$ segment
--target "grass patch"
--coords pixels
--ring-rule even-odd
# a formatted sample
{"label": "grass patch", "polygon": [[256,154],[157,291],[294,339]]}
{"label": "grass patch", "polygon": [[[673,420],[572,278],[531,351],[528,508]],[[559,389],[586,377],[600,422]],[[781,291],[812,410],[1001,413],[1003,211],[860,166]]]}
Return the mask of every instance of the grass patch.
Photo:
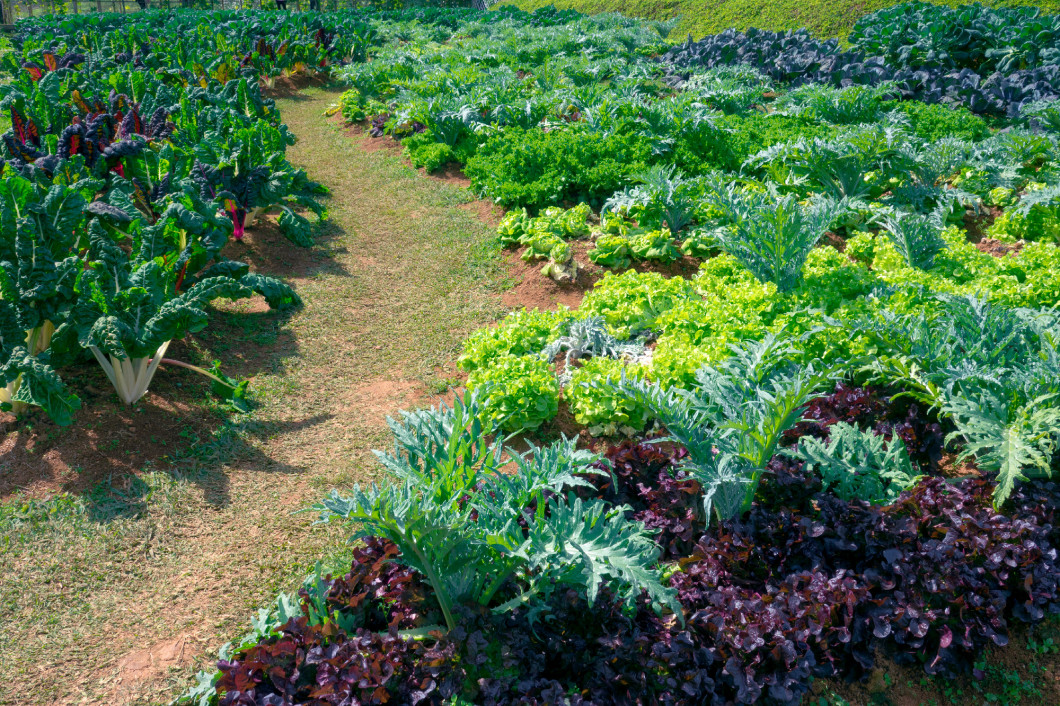
{"label": "grass patch", "polygon": [[[311,504],[328,490],[373,478],[378,470],[369,450],[389,444],[383,419],[400,408],[429,402],[431,392],[443,391],[437,369],[451,363],[465,334],[499,315],[504,274],[491,229],[459,206],[471,200],[465,189],[420,175],[393,153],[368,151],[322,115],[339,93],[320,89],[278,102],[286,123],[301,141],[289,151],[291,161],[331,188],[331,222],[320,230],[316,248],[305,252],[252,231],[241,251],[228,254],[293,283],[304,300],[305,308],[292,314],[265,313],[248,301],[220,306],[213,325],[189,342],[195,359],[222,359],[227,373],[250,378],[255,413],[223,420],[211,435],[189,431],[164,467],[148,462],[137,475],[116,475],[81,494],[65,493],[46,498],[15,494],[0,504],[0,703],[165,703],[190,684],[194,670],[213,660],[220,645],[245,633],[250,617],[279,592],[293,590],[322,557],[326,567],[343,565],[346,534],[340,527],[312,527],[313,515],[292,513]],[[203,402],[202,415],[220,414],[214,403]]]}

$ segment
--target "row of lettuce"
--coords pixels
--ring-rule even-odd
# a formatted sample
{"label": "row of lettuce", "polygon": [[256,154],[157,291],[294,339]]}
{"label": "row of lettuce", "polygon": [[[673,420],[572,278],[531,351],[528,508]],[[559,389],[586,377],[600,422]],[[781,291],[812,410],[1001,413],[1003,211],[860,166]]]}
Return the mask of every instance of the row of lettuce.
{"label": "row of lettuce", "polygon": [[[331,576],[319,567],[297,595],[281,595],[182,699],[195,704],[805,704],[815,679],[864,680],[887,659],[949,678],[970,672],[988,645],[1004,646],[1013,623],[1035,625],[1060,610],[1060,486],[1052,482],[1060,436],[1060,303],[1055,108],[1024,101],[1016,115],[979,116],[966,109],[911,101],[901,85],[793,86],[742,60],[676,74],[653,23],[545,11],[383,22],[368,61],[339,70],[354,87],[341,102],[345,117],[402,139],[412,160],[426,166],[463,162],[474,189],[512,208],[498,234],[559,278],[577,278],[576,251],[611,269],[573,310],[521,311],[468,337],[459,365],[468,373],[467,391],[452,402],[391,419],[394,448],[376,453],[386,481],[329,495],[314,507],[323,522],[346,521],[358,542],[349,574]],[[911,6],[866,20],[861,27],[892,23],[891,66],[949,40],[955,16],[982,21],[983,9],[931,19]],[[593,454],[566,437],[539,447],[526,439],[555,438],[564,406],[577,426],[611,439]],[[1022,37],[1052,20],[1022,12],[997,15],[995,36]],[[668,277],[632,262],[698,261],[694,277]],[[992,56],[1005,75],[1027,67]],[[973,25],[962,35],[971,45],[983,33]]]}
{"label": "row of lettuce", "polygon": [[[524,247],[523,258],[544,261],[543,272],[559,280],[576,280],[582,256],[599,266],[623,269],[636,262],[666,262],[715,252],[730,220],[709,195],[720,184],[738,183],[750,192],[777,187],[780,195],[824,196],[835,202],[830,228],[841,233],[878,226],[882,219],[909,211],[925,213],[947,206],[946,221],[961,223],[965,207],[1009,210],[987,235],[1023,239],[1030,229],[1047,237],[1056,230],[1049,168],[1038,174],[1054,150],[1060,110],[1050,90],[1032,90],[1019,101],[1014,119],[972,113],[959,96],[943,96],[924,104],[895,81],[800,83],[787,74],[775,76],[761,61],[777,52],[709,54],[718,61],[685,64],[659,42],[665,26],[632,22],[617,16],[586,18],[553,17],[549,23],[492,15],[454,27],[421,24],[402,28],[367,61],[339,72],[354,88],[342,97],[342,111],[347,120],[371,120],[372,134],[399,137],[413,162],[430,170],[460,162],[477,193],[514,210],[498,232],[503,243]],[[994,39],[979,37],[965,54],[982,67]],[[913,52],[922,27],[911,23],[894,41]],[[998,11],[993,24],[1017,23],[1027,12]],[[571,214],[562,207],[583,204]]]}
{"label": "row of lettuce", "polygon": [[310,77],[363,54],[371,33],[366,24],[348,17],[341,40],[325,20],[252,13],[141,13],[134,18],[115,15],[39,18],[19,23],[1,67],[8,80],[0,89],[0,109],[12,127],[2,136],[0,286],[0,405],[19,414],[38,406],[58,425],[70,424],[81,402],[62,376],[95,357],[123,403],[133,404],[145,394],[160,364],[188,366],[212,379],[214,391],[242,407],[247,386],[214,369],[205,370],[163,357],[172,342],[203,329],[210,320],[209,302],[262,295],[273,309],[297,306],[300,298],[287,284],[229,257],[239,251],[226,246],[267,213],[277,214],[279,230],[298,246],[311,246],[313,226],[307,216],[324,217],[323,189],[285,159],[286,149],[295,142],[262,88],[280,77]]}

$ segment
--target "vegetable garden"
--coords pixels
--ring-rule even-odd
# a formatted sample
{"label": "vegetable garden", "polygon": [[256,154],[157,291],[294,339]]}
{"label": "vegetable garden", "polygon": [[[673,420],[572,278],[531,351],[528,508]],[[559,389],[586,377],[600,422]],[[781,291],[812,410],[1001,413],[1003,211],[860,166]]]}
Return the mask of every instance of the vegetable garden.
{"label": "vegetable garden", "polygon": [[[63,379],[98,363],[125,404],[136,403],[161,368],[189,365],[164,358],[168,345],[209,325],[210,301],[261,296],[274,309],[301,306],[294,288],[229,256],[247,229],[271,217],[293,246],[309,248],[328,191],[284,156],[295,140],[267,93],[274,84],[325,76],[347,89],[332,112],[381,141],[399,142],[409,162],[428,173],[459,167],[476,195],[504,208],[496,241],[528,263],[543,286],[584,290],[580,306],[518,310],[467,337],[457,365],[466,379],[441,402],[387,419],[394,446],[375,454],[384,479],[332,490],[310,509],[324,523],[349,525],[353,565],[318,568],[297,594],[281,594],[179,701],[186,704],[817,704],[824,684],[865,683],[890,663],[929,677],[983,679],[985,651],[1051,622],[1060,610],[1060,487],[1053,479],[1060,457],[1060,19],[1031,9],[941,8],[913,2],[864,17],[843,46],[802,33],[729,32],[671,46],[664,40],[673,25],[567,11],[430,10],[309,14],[176,13],[36,19],[19,23],[0,105],[12,128],[3,136],[0,358],[5,411],[74,424],[81,403]],[[204,373],[236,412],[253,404],[253,388],[225,374],[222,360]]]}

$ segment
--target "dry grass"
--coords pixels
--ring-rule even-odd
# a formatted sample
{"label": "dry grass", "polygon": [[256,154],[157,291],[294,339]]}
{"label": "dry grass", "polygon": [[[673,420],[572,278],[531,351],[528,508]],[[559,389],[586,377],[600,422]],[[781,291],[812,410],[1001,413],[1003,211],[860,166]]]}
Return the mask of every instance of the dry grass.
{"label": "dry grass", "polygon": [[306,306],[288,320],[245,304],[228,307],[196,343],[204,358],[221,357],[233,372],[250,377],[260,407],[251,417],[228,421],[211,438],[191,438],[167,472],[147,468],[135,477],[114,478],[86,494],[47,499],[7,498],[0,507],[0,704],[99,703],[118,704],[165,703],[188,684],[193,667],[207,662],[223,642],[239,636],[253,612],[280,591],[293,589],[319,556],[340,560],[344,538],[337,529],[311,528],[312,516],[294,513],[331,488],[374,476],[369,450],[385,442],[384,415],[427,400],[466,333],[499,313],[500,258],[490,242],[490,229],[459,205],[468,201],[467,193],[452,185],[423,178],[389,152],[368,152],[321,117],[336,92],[314,90],[279,103],[286,122],[301,139],[290,158],[332,189],[330,221],[312,254],[292,252],[284,244],[249,239],[247,259],[263,258],[296,285]]}

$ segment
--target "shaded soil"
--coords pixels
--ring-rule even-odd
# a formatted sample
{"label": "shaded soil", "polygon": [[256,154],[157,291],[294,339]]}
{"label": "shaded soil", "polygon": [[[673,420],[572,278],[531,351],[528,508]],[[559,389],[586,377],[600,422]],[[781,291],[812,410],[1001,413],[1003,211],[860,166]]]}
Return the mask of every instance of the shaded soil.
{"label": "shaded soil", "polygon": [[[816,683],[814,693],[825,693],[825,688],[847,700],[851,706],[920,706],[956,704],[986,704],[990,703],[1052,706],[1060,703],[1060,656],[1055,652],[1043,654],[1029,648],[1029,640],[1045,641],[1047,635],[1056,641],[1058,629],[1046,622],[1033,627],[1021,625],[1012,630],[1007,647],[990,647],[980,656],[987,667],[980,680],[970,674],[957,677],[929,677],[919,665],[899,666],[878,655],[878,666],[865,681],[848,684],[831,680]],[[1031,685],[1040,692],[1038,696],[1019,690]]]}
{"label": "shaded soil", "polygon": [[[161,365],[146,396],[132,406],[123,405],[97,362],[88,357],[82,365],[62,371],[64,379],[83,404],[70,427],[61,428],[33,407],[20,419],[0,413],[0,499],[17,492],[33,498],[44,498],[59,492],[85,493],[104,480],[149,469],[170,470],[170,456],[196,438],[208,436],[224,415],[203,406],[209,395],[209,383],[203,377],[176,366]],[[221,310],[207,333],[171,343],[165,357],[209,367],[199,354],[204,338],[261,338],[256,333],[272,329],[258,345],[247,345],[224,351],[224,371],[229,375],[254,382],[255,375],[269,368],[275,355],[293,353],[297,347],[290,332],[281,326],[295,312],[272,312],[260,296],[234,303],[219,302],[216,307]],[[334,266],[325,251],[295,247],[281,234],[273,216],[259,218],[242,241],[226,244],[223,256],[248,263],[252,270],[284,278],[297,289],[297,280]],[[330,240],[325,234],[320,243],[325,244]]]}
{"label": "shaded soil", "polygon": [[[220,252],[224,257],[249,264],[252,270],[274,275],[302,277],[310,274],[322,267],[327,268],[331,259],[327,251],[317,248],[304,248],[296,246],[282,234],[277,223],[277,216],[268,214],[258,218],[253,225],[247,228],[241,241],[230,240]],[[327,244],[327,238],[320,244]]]}
{"label": "shaded soil", "polygon": [[329,76],[324,74],[314,75],[281,76],[273,79],[270,86],[264,79],[261,83],[263,95],[268,98],[290,98],[295,97],[303,90],[310,87],[318,87],[327,85],[331,80]]}
{"label": "shaded soil", "polygon": [[[18,491],[36,499],[60,492],[85,492],[111,476],[139,472],[147,463],[160,470],[168,467],[167,457],[194,437],[204,435],[217,423],[217,419],[189,400],[201,400],[209,387],[197,376],[185,370],[161,367],[146,396],[134,405],[126,406],[118,398],[101,368],[94,362],[64,372],[64,377],[72,391],[81,399],[82,407],[71,426],[61,428],[33,408],[20,420],[4,414],[0,425],[0,499]],[[183,358],[184,347],[174,343],[167,352],[168,357]]]}
{"label": "shaded soil", "polygon": [[1002,212],[1001,208],[993,207],[984,207],[977,213],[969,210],[965,212],[963,224],[967,230],[967,235],[969,242],[976,243],[984,239],[986,232],[997,218]]}

